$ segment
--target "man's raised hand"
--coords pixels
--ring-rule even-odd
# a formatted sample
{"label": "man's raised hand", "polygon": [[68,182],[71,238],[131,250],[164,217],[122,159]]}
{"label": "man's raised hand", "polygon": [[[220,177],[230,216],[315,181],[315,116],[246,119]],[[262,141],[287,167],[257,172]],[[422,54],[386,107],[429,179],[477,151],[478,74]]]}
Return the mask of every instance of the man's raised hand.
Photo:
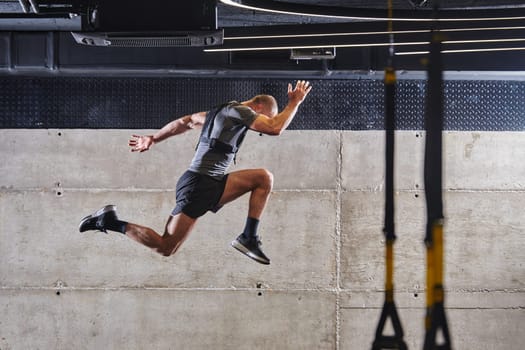
{"label": "man's raised hand", "polygon": [[296,82],[296,87],[292,89],[292,85],[288,83],[288,98],[290,102],[294,102],[298,104],[302,103],[305,98],[308,94],[311,91],[312,87],[308,81],[300,80]]}

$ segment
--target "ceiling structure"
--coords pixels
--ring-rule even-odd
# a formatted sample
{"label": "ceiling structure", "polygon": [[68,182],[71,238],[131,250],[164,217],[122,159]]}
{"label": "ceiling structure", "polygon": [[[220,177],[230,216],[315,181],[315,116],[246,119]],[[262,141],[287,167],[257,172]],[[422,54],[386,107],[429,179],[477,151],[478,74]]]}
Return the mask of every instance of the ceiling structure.
{"label": "ceiling structure", "polygon": [[[388,43],[390,38],[386,35],[375,37],[368,36],[360,42],[348,37],[339,36],[335,37],[325,36],[316,39],[307,35],[312,33],[349,32],[367,32],[386,31],[387,23],[383,21],[363,23],[358,19],[296,15],[253,10],[225,5],[221,1],[218,6],[219,25],[226,30],[226,36],[257,35],[290,35],[289,39],[257,40],[231,42],[227,41],[219,50],[226,48],[243,48],[243,50],[233,52],[234,57],[244,56],[248,57],[273,56],[273,60],[284,62],[285,57],[289,59],[293,55],[285,50],[255,51],[243,51],[245,47],[283,47],[304,45],[306,48],[324,45],[337,47],[336,60],[323,62],[324,66],[337,69],[379,70],[385,65],[388,47],[380,44]],[[488,43],[476,44],[466,44],[462,49],[487,49],[481,53],[486,58],[479,60],[473,59],[474,52],[447,55],[446,63],[449,70],[524,70],[525,49],[524,32],[525,16],[510,22],[501,21],[465,24],[457,21],[445,28],[472,27],[477,29],[486,27],[517,27],[511,31],[482,31],[474,30],[464,33],[448,32],[449,41],[471,41],[482,39]],[[432,18],[434,6],[439,5],[440,9],[448,15],[458,13],[470,19],[482,11],[487,18],[499,12],[505,12],[505,16],[521,10],[521,15],[525,15],[525,2],[517,0],[392,0],[394,15],[409,13],[408,18],[423,14],[428,18]],[[253,1],[234,0],[233,2],[250,5],[260,3],[262,8],[275,2],[280,7],[293,9],[296,5],[299,13],[306,9],[310,13],[323,13],[324,8],[337,8],[329,13],[342,14],[352,14],[357,10],[372,10],[385,17],[388,3],[386,0],[323,0]],[[411,57],[397,57],[398,66],[410,70],[421,69],[421,55]],[[394,35],[394,41],[427,41],[429,34],[419,33]],[[393,29],[399,31],[421,28],[421,23],[402,21],[395,21]],[[406,46],[396,47],[396,52],[409,51],[425,51],[427,44],[416,47]],[[509,52],[497,51],[505,46],[521,50]],[[451,44],[449,51],[457,51],[459,44]],[[305,38],[300,38],[295,34],[306,34]],[[428,28],[428,21],[423,27]]]}
{"label": "ceiling structure", "polygon": [[[287,24],[328,23],[348,21],[348,19],[325,18],[312,16],[303,16],[280,14],[244,9],[225,4],[221,0],[217,0],[218,4],[218,18],[220,27],[233,27]],[[502,9],[525,8],[524,0],[392,0],[393,10],[415,10],[420,11],[431,10],[436,3],[443,9],[467,10],[480,9]],[[320,8],[361,9],[376,9],[383,10],[387,8],[388,0],[290,0],[260,1],[254,0],[250,1],[232,0],[232,3],[246,4],[260,3],[264,5],[273,3],[285,6],[303,5],[308,6],[316,6]],[[98,1],[81,0],[61,1],[0,0],[0,14],[13,13],[24,13],[23,3],[28,4],[27,11],[32,12],[31,3],[93,3]]]}
{"label": "ceiling structure", "polygon": [[[224,27],[254,26],[282,24],[330,23],[348,21],[341,19],[278,14],[260,11],[251,11],[237,7],[229,6],[219,2],[218,6],[219,14],[219,24]],[[463,10],[482,9],[499,9],[524,8],[525,4],[523,0],[442,0],[438,1],[441,8],[446,9],[459,9]],[[387,0],[289,0],[285,1],[274,1],[277,3],[307,5],[330,7],[365,9],[380,9],[385,10],[387,7]],[[433,8],[437,0],[392,0],[392,5],[394,10],[416,10],[421,11],[434,9]]]}
{"label": "ceiling structure", "polygon": [[[89,48],[76,44],[68,33],[81,22],[72,18],[53,18],[39,26],[35,26],[37,15],[32,5],[46,3],[86,3],[81,0],[61,1],[0,0],[0,32],[6,51],[4,63],[12,68],[21,67],[34,60],[24,56],[42,54],[45,67],[119,68],[127,67],[193,70],[327,70],[352,71],[382,70],[387,59],[391,40],[395,42],[396,61],[399,69],[412,70],[421,69],[421,60],[429,40],[429,22],[413,21],[395,21],[393,27],[395,33],[392,38],[388,33],[386,21],[365,21],[354,18],[324,17],[278,13],[232,6],[223,1],[217,1],[217,25],[224,30],[225,44],[203,48]],[[440,25],[447,40],[444,49],[450,53],[444,62],[449,70],[525,71],[525,4],[523,0],[439,0],[440,14],[449,14],[467,17],[464,21],[456,21]],[[345,14],[361,13],[386,16],[387,0],[289,0],[285,1],[255,0],[231,0],[233,4],[255,7],[276,7],[287,12]],[[392,0],[394,15],[401,14],[403,18],[432,17],[436,0]],[[497,17],[502,13],[507,15],[516,13],[521,16],[511,21],[468,21],[470,17],[479,13],[486,17]],[[10,17],[11,27],[2,24],[3,17]],[[25,16],[31,16],[30,23],[21,21]],[[486,30],[502,26],[505,30]],[[414,52],[419,54],[404,56],[400,54]],[[270,34],[278,38],[260,38]],[[248,40],[239,40],[240,36],[249,36]],[[49,64],[50,54],[55,63]],[[467,52],[456,52],[459,47]],[[479,49],[485,50],[480,53],[474,51]],[[479,61],[472,57],[483,57]],[[35,44],[43,40],[45,44]],[[367,35],[372,32],[381,34]]]}
{"label": "ceiling structure", "polygon": [[[77,44],[70,32],[82,30],[80,16],[45,16],[45,9],[36,15],[30,2],[41,4],[44,0],[26,0],[26,12],[19,1],[0,0],[0,78],[6,87],[2,107],[7,111],[0,115],[0,128],[110,128],[139,129],[161,127],[166,122],[163,118],[212,105],[231,96],[251,95],[263,91],[278,96],[289,81],[297,78],[315,80],[317,95],[305,103],[303,115],[290,127],[301,130],[382,130],[384,124],[382,75],[389,60],[391,38],[397,55],[404,50],[427,50],[432,21],[397,21],[393,23],[393,37],[389,33],[387,21],[366,21],[354,19],[285,14],[238,8],[219,2],[217,26],[225,31],[222,45],[203,47],[106,47]],[[443,55],[445,78],[447,130],[523,130],[523,111],[525,71],[525,0],[440,0],[441,14],[467,16],[464,20],[439,22],[440,32],[445,39],[444,48],[496,49],[514,46],[521,50],[453,53]],[[418,130],[422,128],[426,80],[424,60],[427,56],[423,54],[395,56],[393,60],[399,82],[399,129]],[[280,9],[321,12],[380,14],[385,17],[387,0],[232,0],[240,4],[278,5]],[[432,17],[433,0],[392,0],[395,15]],[[501,13],[518,18],[511,20],[472,20],[473,16],[497,17]],[[107,0],[49,0],[55,3],[103,2]],[[178,5],[212,0],[170,0]],[[271,49],[256,49],[256,45],[265,45]]]}

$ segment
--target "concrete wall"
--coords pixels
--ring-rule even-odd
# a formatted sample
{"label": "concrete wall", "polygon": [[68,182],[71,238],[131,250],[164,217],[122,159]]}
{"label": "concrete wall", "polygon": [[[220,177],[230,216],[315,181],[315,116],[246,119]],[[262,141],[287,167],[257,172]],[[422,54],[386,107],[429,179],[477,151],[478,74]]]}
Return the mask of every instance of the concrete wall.
{"label": "concrete wall", "polygon": [[[165,259],[117,233],[77,232],[79,219],[106,204],[117,204],[120,218],[162,230],[174,202],[174,183],[190,162],[198,134],[190,133],[168,140],[142,155],[128,152],[127,141],[130,134],[149,131],[101,130],[0,130],[0,349],[370,349],[383,301],[383,169],[383,132],[289,131],[279,138],[249,134],[234,169],[265,166],[275,174],[275,189],[260,227],[265,251],[273,261],[269,267],[257,264],[232,249],[228,244],[242,229],[246,215],[247,197],[231,204],[218,213],[205,215],[178,255]],[[525,197],[525,140],[524,133],[450,132],[445,134],[446,297],[447,315],[455,349],[522,349],[525,299],[525,217],[522,210]],[[422,348],[425,301],[425,252],[424,248],[425,202],[422,176],[424,132],[397,132],[396,165],[396,218],[398,238],[395,248],[396,300],[410,350]]]}

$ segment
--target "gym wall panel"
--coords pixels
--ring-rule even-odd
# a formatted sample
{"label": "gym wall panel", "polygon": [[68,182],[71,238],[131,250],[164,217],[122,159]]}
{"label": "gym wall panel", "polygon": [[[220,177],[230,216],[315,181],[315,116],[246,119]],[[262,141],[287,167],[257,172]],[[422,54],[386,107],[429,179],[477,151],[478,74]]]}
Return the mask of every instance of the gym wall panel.
{"label": "gym wall panel", "polygon": [[[155,145],[146,153],[132,153],[127,143],[133,134],[152,134],[157,130],[125,130],[29,129],[0,130],[4,141],[0,161],[7,166],[0,168],[0,186],[16,188],[52,188],[56,187],[102,189],[173,189],[179,176],[186,170],[190,163],[199,137],[199,131],[190,132]],[[333,180],[338,170],[339,148],[339,133],[332,131],[325,132],[326,137],[317,138],[315,131],[297,131],[292,134],[286,133],[280,137],[262,136],[251,131],[247,136],[232,169],[266,167],[275,174],[275,189],[295,188],[312,189],[334,189],[336,185]],[[298,162],[291,168],[289,154],[300,156],[308,155],[308,160]],[[14,176],[15,172],[24,176]]]}
{"label": "gym wall panel", "polygon": [[[212,344],[220,350],[243,344],[247,330],[232,334],[241,321],[263,330],[254,348],[295,348],[290,342],[304,348],[342,349],[348,347],[368,348],[383,300],[383,131],[292,130],[277,138],[250,133],[233,169],[267,167],[275,174],[275,188],[260,226],[265,251],[273,261],[268,267],[254,263],[228,246],[244,225],[248,196],[226,206],[217,214],[206,214],[176,256],[165,258],[116,233],[78,232],[78,220],[104,204],[116,204],[121,218],[144,224],[162,232],[165,221],[174,204],[174,181],[190,162],[197,136],[189,134],[168,140],[142,155],[129,152],[127,143],[130,133],[149,133],[153,130],[2,129],[0,149],[0,253],[1,309],[7,318],[0,320],[0,344],[14,348],[93,348],[102,343],[140,348],[146,341],[163,350],[172,348],[164,339],[135,336],[140,329],[166,329],[180,335],[200,328],[199,337],[185,337],[185,349]],[[472,342],[485,350],[500,346],[517,350],[517,330],[511,325],[523,320],[522,309],[524,244],[521,233],[525,228],[522,214],[524,168],[520,161],[523,136],[521,132],[492,132],[450,131],[445,133],[445,225],[447,306],[453,340],[461,348]],[[424,238],[425,212],[422,173],[424,134],[420,131],[397,131],[396,158],[396,295],[409,346],[420,347],[424,308]],[[270,312],[267,319],[246,318],[244,303],[250,303],[249,312]],[[269,333],[279,334],[283,326],[294,332],[291,338],[271,337]],[[209,313],[212,323],[185,315]],[[270,304],[261,303],[259,294],[272,297]],[[489,316],[491,327],[482,334],[476,330],[486,325]],[[89,331],[79,326],[90,321]]]}
{"label": "gym wall panel", "polygon": [[[106,204],[116,204],[121,218],[162,230],[175,201],[174,184],[191,160],[199,133],[190,133],[165,141],[143,154],[130,153],[127,143],[131,133],[151,133],[175,117],[233,98],[247,98],[261,91],[275,94],[282,106],[285,101],[286,78],[227,79],[159,77],[69,77],[52,77],[1,76],[0,106],[0,304],[0,348],[93,349],[104,348],[214,349],[243,349],[248,342],[255,349],[369,349],[383,300],[383,254],[384,148],[382,84],[378,79],[312,79],[316,89],[302,106],[290,129],[278,138],[249,133],[232,169],[267,167],[275,176],[274,190],[259,229],[271,266],[257,265],[231,248],[228,243],[241,232],[247,212],[247,196],[200,220],[194,232],[176,255],[167,259],[117,233],[77,232],[79,219]],[[516,80],[447,80],[446,85],[446,130],[444,134],[445,278],[447,314],[455,349],[520,349],[523,342],[518,325],[525,323],[523,312],[525,231],[523,216],[525,165],[524,81]],[[421,348],[425,295],[424,248],[425,202],[423,182],[424,141],[423,120],[425,83],[421,79],[400,80],[396,158],[396,297],[410,348]]]}
{"label": "gym wall panel", "polygon": [[55,290],[26,290],[22,293],[16,290],[4,290],[0,294],[1,330],[0,345],[2,349],[101,349],[116,350],[123,349],[138,350],[151,348],[160,349],[205,349],[209,348],[238,349],[308,349],[314,343],[316,349],[334,349],[336,341],[334,333],[335,325],[335,298],[334,294],[313,292],[231,291],[139,289],[125,290],[74,290],[62,291],[58,296]]}
{"label": "gym wall panel", "polygon": [[[448,308],[447,313],[447,319],[452,338],[452,346],[456,349],[470,349],[489,350],[497,348],[502,348],[510,350],[519,350],[523,346],[516,340],[521,338],[521,331],[518,325],[524,319],[519,309],[458,309]],[[364,349],[371,347],[375,334],[375,328],[368,326],[368,322],[362,322],[362,320],[374,320],[371,324],[379,319],[380,308],[376,309],[358,308],[344,308],[342,312],[342,320],[341,349]],[[420,349],[424,346],[422,342],[425,332],[422,323],[425,313],[423,308],[416,309],[410,308],[399,308],[400,317],[404,327],[406,343],[409,349]]]}
{"label": "gym wall panel", "polygon": [[[525,138],[523,132],[471,132],[445,131],[443,141],[443,181],[445,190],[523,190],[525,186],[525,164],[519,160],[525,157]],[[385,157],[384,153],[385,133],[378,131],[355,132],[350,131],[342,133],[342,185],[347,190],[382,190],[384,186]],[[398,131],[394,134],[396,138],[395,155],[395,189],[400,190],[424,190],[423,174],[425,139],[425,131]]]}
{"label": "gym wall panel", "polygon": [[[525,226],[525,220],[520,213],[521,209],[515,204],[525,202],[525,194],[521,192],[472,192],[454,191],[445,193],[444,199],[445,221],[445,286],[452,291],[483,291],[518,290],[524,285],[522,280],[523,270],[521,263],[525,258],[520,232]],[[384,193],[348,192],[343,195],[342,204],[342,244],[341,257],[342,285],[344,289],[363,291],[381,290],[384,286],[383,207]],[[396,233],[398,237],[395,246],[396,288],[403,291],[418,291],[425,286],[425,264],[426,258],[424,240],[426,220],[425,200],[423,195],[416,198],[417,193],[403,192],[396,195]]]}
{"label": "gym wall panel", "polygon": [[[214,215],[210,214],[200,220],[194,232],[176,255],[168,258],[160,256],[137,244],[120,234],[95,232],[78,233],[78,221],[98,207],[109,203],[116,204],[122,219],[151,227],[161,233],[174,203],[174,193],[166,191],[111,191],[71,190],[65,189],[60,196],[50,191],[1,191],[0,206],[2,215],[0,238],[3,243],[0,248],[3,263],[0,267],[2,286],[8,288],[51,288],[58,285],[68,288],[94,288],[103,290],[107,288],[140,288],[144,287],[197,289],[204,288],[256,288],[260,283],[265,289],[288,290],[329,290],[335,287],[336,260],[335,255],[336,243],[335,239],[336,213],[334,194],[329,192],[275,192],[260,229],[266,252],[273,258],[271,268],[255,265],[228,245],[242,230],[247,209],[247,198],[233,203]],[[284,216],[301,219],[286,220]]]}

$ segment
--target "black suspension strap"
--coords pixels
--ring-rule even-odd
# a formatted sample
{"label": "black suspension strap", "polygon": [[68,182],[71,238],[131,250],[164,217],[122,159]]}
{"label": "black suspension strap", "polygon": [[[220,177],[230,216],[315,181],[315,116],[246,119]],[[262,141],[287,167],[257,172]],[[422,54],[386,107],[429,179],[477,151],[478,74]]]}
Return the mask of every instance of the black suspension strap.
{"label": "black suspension strap", "polygon": [[[393,247],[396,237],[395,233],[394,212],[394,178],[395,110],[396,74],[393,66],[394,48],[392,24],[392,0],[388,0],[388,9],[389,15],[388,28],[390,35],[390,51],[388,63],[385,69],[385,76],[384,80],[385,90],[385,128],[386,132],[385,155],[386,164],[385,185],[385,208],[384,227],[383,231],[385,236],[385,300],[376,331],[375,338],[371,350],[392,349],[406,350],[407,346],[403,339],[404,335],[403,330],[398,314],[394,300],[394,286],[393,281],[394,261]],[[384,335],[384,330],[386,322],[390,317],[394,331],[394,335]]]}
{"label": "black suspension strap", "polygon": [[[433,29],[428,62],[428,83],[426,103],[426,115],[425,122],[426,132],[424,174],[425,191],[427,210],[427,222],[425,239],[427,258],[427,276],[426,280],[427,288],[425,327],[426,331],[423,350],[451,350],[451,342],[444,307],[444,300],[445,296],[443,282],[443,225],[444,221],[442,195],[442,139],[444,103],[443,90],[443,80],[442,73],[443,69],[441,49],[441,36],[438,30]],[[440,330],[442,334],[441,344],[438,344],[438,336]]]}

